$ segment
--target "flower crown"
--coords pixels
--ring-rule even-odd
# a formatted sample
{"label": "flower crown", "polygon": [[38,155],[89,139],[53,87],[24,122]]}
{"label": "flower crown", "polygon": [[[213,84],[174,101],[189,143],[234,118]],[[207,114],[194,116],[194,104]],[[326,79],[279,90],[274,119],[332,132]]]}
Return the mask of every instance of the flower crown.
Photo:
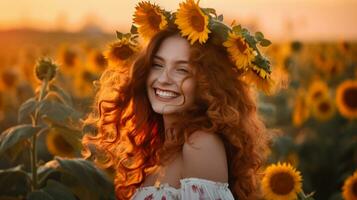
{"label": "flower crown", "polygon": [[116,32],[118,40],[112,44],[106,54],[109,62],[113,62],[114,66],[130,64],[134,60],[135,56],[140,50],[140,46],[138,40],[139,36],[146,40],[150,40],[156,33],[167,28],[173,24],[177,26],[182,36],[187,38],[191,45],[198,41],[201,45],[207,41],[209,37],[213,38],[214,42],[222,44],[226,48],[231,60],[239,70],[243,71],[243,79],[249,83],[253,83],[267,94],[270,94],[274,82],[271,78],[271,66],[269,60],[262,55],[257,47],[259,45],[264,47],[268,46],[272,43],[265,38],[261,32],[256,32],[253,37],[247,29],[233,23],[230,27],[223,23],[223,15],[217,15],[215,9],[211,8],[203,8],[199,7],[199,1],[187,0],[179,4],[179,9],[175,12],[168,12],[158,6],[147,1],[139,2],[133,16],[133,24],[129,33]]}

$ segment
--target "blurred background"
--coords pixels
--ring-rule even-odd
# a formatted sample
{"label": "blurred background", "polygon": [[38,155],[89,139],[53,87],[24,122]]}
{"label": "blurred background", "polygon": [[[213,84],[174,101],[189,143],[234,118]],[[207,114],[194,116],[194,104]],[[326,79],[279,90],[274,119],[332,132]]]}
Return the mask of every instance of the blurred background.
{"label": "blurred background", "polygon": [[[357,28],[356,24],[357,14],[357,0],[228,0],[222,1],[200,0],[201,7],[214,7],[218,14],[223,14],[225,23],[230,24],[234,19],[252,32],[261,31],[274,44],[263,49],[272,62],[273,68],[283,87],[281,91],[271,96],[266,96],[259,93],[259,110],[269,128],[277,128],[282,130],[282,135],[275,139],[269,159],[270,164],[280,161],[289,162],[302,173],[304,192],[315,192],[315,199],[342,199],[341,193],[344,180],[357,169],[357,104]],[[89,112],[95,91],[94,82],[107,66],[107,61],[103,56],[103,51],[107,50],[108,44],[116,39],[115,31],[127,32],[130,28],[135,6],[139,1],[87,0],[51,0],[0,0],[0,133],[18,123],[18,110],[21,104],[35,94],[35,89],[39,83],[34,76],[34,65],[40,57],[47,56],[53,58],[60,66],[59,73],[55,81],[71,95],[75,106],[80,116],[84,116]],[[70,143],[66,144],[68,140],[50,139],[46,134],[39,145],[40,153],[39,157],[44,161],[50,160],[55,155],[74,156]],[[28,154],[15,151],[16,157],[0,159],[0,169],[6,168],[29,162]],[[153,2],[168,10],[177,10],[180,0],[158,0]]]}

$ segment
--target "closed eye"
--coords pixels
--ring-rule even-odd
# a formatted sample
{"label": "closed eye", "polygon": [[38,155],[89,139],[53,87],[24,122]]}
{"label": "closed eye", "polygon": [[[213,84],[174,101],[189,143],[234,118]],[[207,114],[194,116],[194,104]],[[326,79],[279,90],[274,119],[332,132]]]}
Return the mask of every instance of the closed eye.
{"label": "closed eye", "polygon": [[189,71],[183,68],[176,69],[179,70],[177,71],[188,73]]}
{"label": "closed eye", "polygon": [[157,63],[153,63],[152,67],[157,68],[163,68],[163,66]]}

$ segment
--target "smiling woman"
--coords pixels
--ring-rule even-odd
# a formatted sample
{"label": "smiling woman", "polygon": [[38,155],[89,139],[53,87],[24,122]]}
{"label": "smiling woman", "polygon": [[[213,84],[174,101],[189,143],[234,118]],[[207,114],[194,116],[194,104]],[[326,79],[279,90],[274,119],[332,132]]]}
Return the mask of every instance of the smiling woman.
{"label": "smiling woman", "polygon": [[[147,2],[138,4],[131,33],[126,34],[118,33],[118,39],[138,46],[137,33],[148,41],[142,52],[137,54],[131,65],[121,63],[111,67],[102,74],[93,112],[85,122],[97,126],[97,135],[88,134],[83,138],[84,150],[83,155],[94,160],[98,165],[115,171],[114,180],[117,198],[138,200],[147,199],[211,199],[240,200],[255,199],[258,195],[258,170],[264,161],[270,137],[257,112],[256,102],[251,93],[250,84],[254,85],[258,82],[246,82],[243,77],[248,73],[264,86],[264,91],[268,93],[272,83],[270,63],[259,51],[257,45],[268,41],[260,34],[256,37],[252,36],[247,29],[237,26],[231,28],[223,24],[213,9],[202,8],[192,0],[188,0],[180,4],[180,9],[175,13],[171,14]],[[147,21],[136,19],[157,15],[151,25],[156,29],[147,30]],[[244,51],[249,48],[253,52],[247,58]],[[230,45],[224,46],[225,41],[230,41]],[[168,26],[158,26],[165,23]]]}
{"label": "smiling woman", "polygon": [[184,110],[188,107],[192,106],[194,102],[195,84],[196,84],[192,74],[193,69],[189,64],[189,43],[178,35],[166,39],[162,43],[159,50],[154,57],[152,66],[147,79],[147,90],[149,99],[153,109],[156,113],[165,114],[165,116],[169,116],[169,114],[175,113]]}

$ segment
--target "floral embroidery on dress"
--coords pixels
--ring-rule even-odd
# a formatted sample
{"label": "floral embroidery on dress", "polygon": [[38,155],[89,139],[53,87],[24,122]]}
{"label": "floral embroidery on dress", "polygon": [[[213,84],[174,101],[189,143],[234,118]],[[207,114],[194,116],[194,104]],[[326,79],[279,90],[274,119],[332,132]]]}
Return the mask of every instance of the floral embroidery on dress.
{"label": "floral embroidery on dress", "polygon": [[197,192],[197,186],[196,185],[192,185],[192,190],[195,192]]}
{"label": "floral embroidery on dress", "polygon": [[151,195],[146,196],[144,200],[153,200],[153,194],[149,194]]}
{"label": "floral embroidery on dress", "polygon": [[161,184],[160,187],[150,186],[139,188],[138,187],[136,195],[132,200],[234,200],[234,198],[228,187],[228,183],[220,183],[207,180],[203,179],[192,178],[188,178],[180,181],[182,186],[178,189],[177,189],[167,184]]}

